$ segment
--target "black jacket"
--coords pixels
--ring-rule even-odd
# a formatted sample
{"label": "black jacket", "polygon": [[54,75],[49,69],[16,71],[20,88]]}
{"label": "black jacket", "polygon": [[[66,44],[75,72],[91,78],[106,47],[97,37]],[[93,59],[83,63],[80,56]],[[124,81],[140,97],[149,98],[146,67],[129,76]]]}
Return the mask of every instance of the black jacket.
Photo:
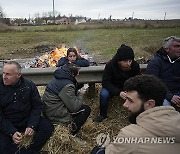
{"label": "black jacket", "polygon": [[[88,67],[90,65],[88,60],[84,59],[86,58],[78,57],[76,61],[73,62],[80,67]],[[67,57],[62,57],[58,62],[57,67],[62,66],[66,64],[68,64],[69,61],[68,61]]]}
{"label": "black jacket", "polygon": [[149,62],[146,70],[146,74],[151,74],[156,76],[160,78],[167,87],[168,89],[168,93],[166,99],[170,102],[173,96],[173,95],[179,92],[180,92],[180,59],[177,59],[174,63],[170,63],[169,59],[168,59],[166,51],[162,48],[160,48],[156,53],[155,57]]}
{"label": "black jacket", "polygon": [[1,77],[0,84],[0,131],[1,131],[8,135],[12,135],[17,131],[22,131],[26,129],[24,128],[30,127],[34,129],[36,129],[37,125],[38,125],[42,109],[42,102],[35,84],[31,81],[23,77],[21,77],[18,83],[14,86],[8,86],[4,85],[4,84]]}
{"label": "black jacket", "polygon": [[113,95],[118,96],[123,89],[124,82],[131,77],[135,76],[140,74],[140,69],[139,64],[135,61],[133,61],[131,66],[131,70],[127,71],[123,71],[119,68],[117,58],[116,60],[116,56],[114,56],[106,65],[103,73],[102,82],[102,86],[106,89]]}

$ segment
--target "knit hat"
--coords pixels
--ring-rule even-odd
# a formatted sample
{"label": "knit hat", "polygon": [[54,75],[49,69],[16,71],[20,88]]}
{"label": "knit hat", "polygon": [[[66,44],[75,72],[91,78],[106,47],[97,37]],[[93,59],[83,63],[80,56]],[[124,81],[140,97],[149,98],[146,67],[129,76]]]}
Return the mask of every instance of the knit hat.
{"label": "knit hat", "polygon": [[115,56],[117,61],[121,61],[130,59],[133,60],[134,60],[134,53],[132,48],[128,46],[127,46],[124,44],[123,43],[120,47],[120,49],[119,47]]}

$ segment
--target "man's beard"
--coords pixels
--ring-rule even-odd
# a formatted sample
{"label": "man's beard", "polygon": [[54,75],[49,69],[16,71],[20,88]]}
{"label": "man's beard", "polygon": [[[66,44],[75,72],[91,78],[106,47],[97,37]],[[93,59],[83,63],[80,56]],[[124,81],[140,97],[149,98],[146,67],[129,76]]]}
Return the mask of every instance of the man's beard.
{"label": "man's beard", "polygon": [[133,113],[131,112],[129,116],[129,122],[133,124],[136,124],[136,119],[139,114],[145,111],[144,109],[144,105],[142,102],[140,109],[138,111]]}

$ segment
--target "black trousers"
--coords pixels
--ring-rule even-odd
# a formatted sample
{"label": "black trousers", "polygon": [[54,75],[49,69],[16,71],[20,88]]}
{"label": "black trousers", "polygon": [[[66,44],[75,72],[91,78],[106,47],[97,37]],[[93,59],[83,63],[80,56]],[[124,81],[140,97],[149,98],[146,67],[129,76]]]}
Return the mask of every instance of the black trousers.
{"label": "black trousers", "polygon": [[105,154],[105,148],[104,148],[97,146],[96,147],[95,146],[91,152],[91,154]]}
{"label": "black trousers", "polygon": [[18,145],[13,142],[12,137],[9,136],[0,131],[0,153],[3,154],[37,154],[41,149],[49,138],[54,130],[54,126],[49,122],[50,121],[46,119],[42,117],[41,117],[37,128],[35,134],[33,138],[32,144],[26,149],[27,148],[19,148]]}
{"label": "black trousers", "polygon": [[91,112],[91,108],[87,105],[82,105],[80,109],[77,113],[73,113],[72,116],[72,127],[71,134],[74,135],[79,131],[84,123],[85,123]]}

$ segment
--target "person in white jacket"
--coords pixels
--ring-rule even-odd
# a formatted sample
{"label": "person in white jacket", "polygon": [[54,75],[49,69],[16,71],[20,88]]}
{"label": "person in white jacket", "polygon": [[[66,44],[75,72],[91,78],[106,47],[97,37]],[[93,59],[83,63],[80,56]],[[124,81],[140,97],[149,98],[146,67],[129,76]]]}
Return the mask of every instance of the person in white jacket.
{"label": "person in white jacket", "polygon": [[98,147],[94,148],[92,152],[94,154],[104,154],[102,153],[111,154],[168,154],[172,153],[175,154],[179,154],[180,148],[180,113],[175,110],[172,106],[163,106],[163,101],[167,94],[167,90],[165,86],[161,81],[161,80],[154,76],[150,75],[139,75],[126,81],[124,85],[124,88],[126,92],[126,100],[123,106],[128,110],[129,114],[129,122],[133,123],[121,129],[118,135],[103,149]]}

